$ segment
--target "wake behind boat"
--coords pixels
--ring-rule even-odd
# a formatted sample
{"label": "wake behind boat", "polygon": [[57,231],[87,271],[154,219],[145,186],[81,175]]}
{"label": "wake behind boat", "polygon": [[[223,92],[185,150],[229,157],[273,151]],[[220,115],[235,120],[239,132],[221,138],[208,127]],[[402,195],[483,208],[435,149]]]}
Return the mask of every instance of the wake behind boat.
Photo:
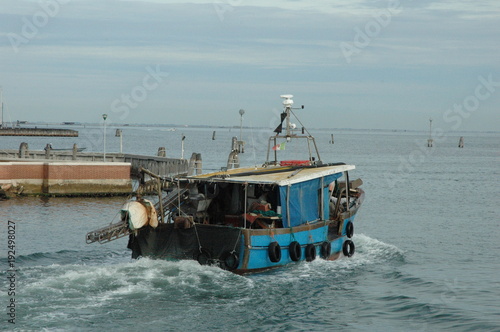
{"label": "wake behind boat", "polygon": [[[269,139],[267,161],[260,167],[224,169],[218,172],[172,178],[161,178],[144,169],[144,172],[157,180],[160,188],[168,187],[167,191],[159,190],[156,204],[140,195],[126,204],[121,211],[121,222],[87,233],[87,243],[98,242],[103,243],[128,235],[133,258],[146,257],[165,259],[195,259],[201,264],[216,264],[223,268],[240,274],[261,271],[300,261],[313,261],[318,256],[324,259],[333,260],[343,255],[349,257],[354,254],[355,246],[351,239],[354,231],[353,221],[364,197],[360,179],[349,181],[349,172],[356,167],[342,163],[325,163],[321,160],[313,135],[294,133],[295,125],[291,122],[293,95],[282,95],[284,107],[280,124]],[[279,160],[278,156],[285,143],[300,139],[306,140],[308,155],[304,160]]]}

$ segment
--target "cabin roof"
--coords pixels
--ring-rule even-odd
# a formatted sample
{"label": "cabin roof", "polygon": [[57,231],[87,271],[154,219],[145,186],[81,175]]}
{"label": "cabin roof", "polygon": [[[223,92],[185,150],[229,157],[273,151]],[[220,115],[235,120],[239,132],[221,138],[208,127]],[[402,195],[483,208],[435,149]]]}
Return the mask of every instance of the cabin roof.
{"label": "cabin roof", "polygon": [[279,166],[238,168],[225,171],[216,172],[187,177],[187,179],[192,180],[215,182],[242,183],[271,184],[275,184],[280,186],[284,186],[319,178],[329,175],[355,169],[355,165],[336,165],[332,166],[308,167],[283,167]]}

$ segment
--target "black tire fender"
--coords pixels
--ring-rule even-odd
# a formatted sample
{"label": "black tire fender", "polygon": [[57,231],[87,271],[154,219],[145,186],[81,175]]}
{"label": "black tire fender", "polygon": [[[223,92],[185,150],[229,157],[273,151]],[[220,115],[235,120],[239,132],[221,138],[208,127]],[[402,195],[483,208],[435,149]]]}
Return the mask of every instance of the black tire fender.
{"label": "black tire fender", "polygon": [[301,247],[299,243],[296,241],[294,241],[290,243],[289,248],[289,254],[292,261],[298,261],[300,260],[302,255],[301,251]]}
{"label": "black tire fender", "polygon": [[352,237],[354,233],[354,226],[352,222],[350,221],[349,221],[346,226],[346,235],[348,238],[352,238]]}
{"label": "black tire fender", "polygon": [[237,253],[233,251],[226,251],[222,256],[221,254],[220,260],[221,268],[222,268],[229,271],[235,270],[239,265],[239,257]]}
{"label": "black tire fender", "polygon": [[271,242],[268,248],[268,254],[271,261],[272,262],[276,263],[280,261],[281,259],[281,248],[278,242],[274,241],[276,242]]}
{"label": "black tire fender", "polygon": [[305,249],[306,262],[307,261],[309,262],[315,260],[316,256],[316,249],[314,245],[315,244],[308,244]]}
{"label": "black tire fender", "polygon": [[202,248],[198,248],[200,249],[196,251],[194,256],[195,260],[197,260],[200,265],[208,265],[212,264],[212,256],[210,252],[206,249]]}
{"label": "black tire fender", "polygon": [[330,256],[331,252],[331,243],[328,241],[326,241],[321,244],[321,257],[325,259],[326,259]]}
{"label": "black tire fender", "polygon": [[343,245],[343,254],[347,257],[351,257],[355,252],[355,246],[352,240],[346,240]]}

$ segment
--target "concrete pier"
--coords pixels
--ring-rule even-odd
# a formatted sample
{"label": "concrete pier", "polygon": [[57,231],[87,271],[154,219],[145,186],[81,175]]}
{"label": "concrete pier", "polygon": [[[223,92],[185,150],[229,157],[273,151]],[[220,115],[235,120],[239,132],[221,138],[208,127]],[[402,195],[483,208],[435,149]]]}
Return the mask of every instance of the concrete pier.
{"label": "concrete pier", "polygon": [[[188,172],[188,160],[155,156],[150,156],[120,153],[106,153],[105,158],[103,153],[97,152],[80,152],[75,144],[71,150],[54,150],[49,146],[44,150],[29,150],[28,144],[22,142],[20,146],[19,150],[0,150],[0,166],[2,161],[67,161],[90,162],[125,162],[131,164],[131,176],[136,177],[141,167],[148,169],[152,172],[161,176],[171,176]],[[201,155],[197,160],[201,164]]]}
{"label": "concrete pier", "polygon": [[131,184],[133,179],[143,180],[139,169],[144,168],[162,177],[201,172],[201,154],[193,154],[197,157],[189,164],[189,160],[152,156],[137,155],[118,153],[107,153],[105,157],[103,153],[93,153],[79,152],[76,145],[70,150],[63,151],[53,150],[48,145],[44,151],[30,151],[27,143],[21,143],[19,150],[0,150],[0,185],[9,187],[13,193],[64,195],[93,195],[126,194],[131,192],[132,188]]}
{"label": "concrete pier", "polygon": [[127,194],[131,192],[132,188],[129,163],[102,163],[76,162],[23,162],[0,162],[0,185],[4,188],[11,188],[15,194],[44,194],[70,196],[73,195],[94,195]]}

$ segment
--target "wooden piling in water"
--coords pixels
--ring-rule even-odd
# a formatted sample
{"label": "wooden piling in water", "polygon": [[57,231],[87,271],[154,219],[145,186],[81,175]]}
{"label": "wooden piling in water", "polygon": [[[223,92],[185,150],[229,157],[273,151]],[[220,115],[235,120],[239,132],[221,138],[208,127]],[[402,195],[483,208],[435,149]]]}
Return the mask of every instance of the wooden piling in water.
{"label": "wooden piling in water", "polygon": [[464,137],[460,137],[458,146],[459,148],[463,148],[464,146]]}

